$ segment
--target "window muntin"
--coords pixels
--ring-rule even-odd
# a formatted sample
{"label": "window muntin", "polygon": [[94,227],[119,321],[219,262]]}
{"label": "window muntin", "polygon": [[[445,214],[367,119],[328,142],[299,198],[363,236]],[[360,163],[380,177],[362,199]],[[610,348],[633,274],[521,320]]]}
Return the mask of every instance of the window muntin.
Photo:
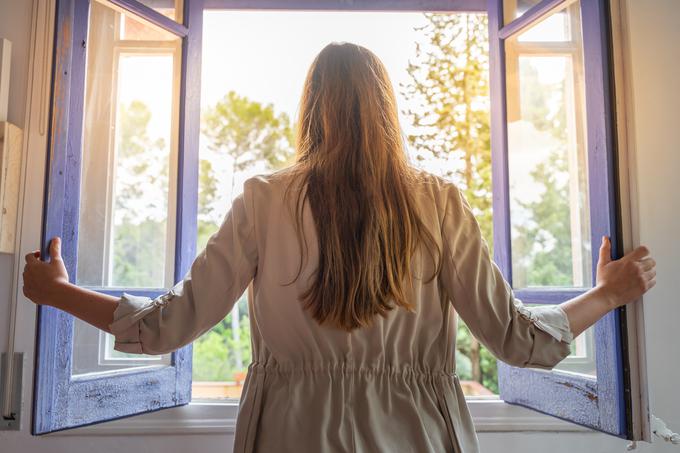
{"label": "window muntin", "polygon": [[[504,22],[506,25],[515,20],[521,17],[532,8],[544,2],[541,0],[503,0]],[[559,11],[545,18],[542,24],[536,24],[543,35],[541,39],[545,41],[545,32],[552,34],[559,34],[561,29],[566,24],[563,12]],[[528,34],[524,39],[530,38]]]}
{"label": "window muntin", "polygon": [[183,0],[139,0],[140,3],[153,9],[163,15],[181,24],[183,20]]}

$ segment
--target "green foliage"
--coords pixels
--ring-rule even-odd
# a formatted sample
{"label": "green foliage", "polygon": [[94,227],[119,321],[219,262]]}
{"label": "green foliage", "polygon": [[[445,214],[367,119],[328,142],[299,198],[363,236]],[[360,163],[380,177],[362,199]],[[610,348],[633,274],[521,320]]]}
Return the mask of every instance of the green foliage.
{"label": "green foliage", "polygon": [[[520,223],[513,220],[513,279],[516,287],[540,286],[571,286],[575,284],[572,266],[572,243],[570,193],[570,179],[575,176],[569,173],[566,101],[562,98],[567,89],[565,79],[549,83],[540,80],[537,68],[528,60],[520,61],[520,103],[522,119],[532,126],[537,133],[549,134],[553,139],[553,145],[547,149],[545,159],[534,167],[529,175],[539,191],[540,199],[529,201],[515,199],[514,204],[528,217]],[[585,195],[587,191],[585,174],[580,174],[578,183],[579,203],[583,206],[588,203]],[[584,222],[582,234],[588,238],[589,226]],[[584,273],[589,273],[589,267],[584,260]],[[582,251],[587,257],[590,250],[585,246]],[[578,166],[583,169],[583,161]]]}
{"label": "green foliage", "polygon": [[531,177],[544,188],[540,198],[536,201],[527,202],[517,201],[518,204],[530,214],[530,221],[516,226],[517,236],[513,241],[513,278],[518,287],[535,286],[571,286],[572,280],[570,211],[568,201],[568,180],[561,180],[557,176],[567,172],[567,163],[564,155],[558,152],[552,152],[547,161],[538,164],[531,173]]}
{"label": "green foliage", "polygon": [[262,161],[266,162],[271,169],[280,168],[288,163],[293,154],[293,135],[289,117],[284,113],[277,114],[271,104],[266,106],[230,91],[214,106],[205,112],[203,122],[203,133],[210,141],[212,149],[230,156],[233,160],[233,168],[235,172],[241,172]]}
{"label": "green foliage", "polygon": [[[264,165],[264,170],[276,170],[291,164],[294,154],[292,127],[288,116],[284,113],[277,113],[271,105],[264,105],[230,91],[217,104],[206,111],[203,116],[203,134],[208,138],[213,155],[202,155],[200,162],[199,185],[197,250],[203,250],[209,239],[219,228],[216,218],[222,210],[214,205],[218,194],[218,185],[212,159],[222,157],[230,159],[232,172],[231,199],[234,195],[234,182],[236,174],[251,171],[255,167]],[[232,312],[208,332],[194,342],[194,356],[193,379],[197,381],[234,381],[234,373],[245,371],[236,365],[239,361],[247,365],[251,359],[250,327],[247,309],[247,301],[245,295],[238,301],[238,310]],[[239,318],[238,336],[233,334],[232,318],[236,312]]]}
{"label": "green foliage", "polygon": [[149,287],[151,282],[163,282],[165,278],[164,272],[163,259],[159,260],[159,250],[165,250],[165,222],[161,222],[147,219],[139,223],[126,222],[114,228],[114,264],[113,269],[115,285],[125,287]]}
{"label": "green foliage", "polygon": [[[402,89],[402,94],[420,106],[404,112],[415,130],[407,137],[417,164],[431,170],[432,162],[436,163],[435,171],[456,183],[464,193],[479,223],[484,237],[492,248],[492,211],[488,68],[488,28],[486,15],[452,15],[426,14],[427,24],[419,29],[424,39],[416,44],[416,56],[407,69],[411,79]],[[457,371],[461,379],[476,380],[493,392],[498,392],[496,360],[471,334],[463,322],[459,322],[457,340]]]}
{"label": "green foliage", "polygon": [[222,212],[222,207],[216,207],[215,203],[218,198],[218,187],[217,178],[213,166],[213,159],[220,158],[230,159],[232,174],[232,183],[229,198],[233,198],[235,176],[239,173],[246,172],[258,165],[264,164],[266,170],[277,170],[291,164],[294,158],[293,131],[288,115],[284,113],[277,113],[271,104],[265,105],[230,91],[218,102],[203,113],[202,132],[209,142],[209,148],[214,154],[204,154],[200,156],[198,213],[198,230],[197,251],[203,250],[209,238],[219,227],[217,212]]}
{"label": "green foliage", "polygon": [[402,94],[419,106],[404,112],[415,130],[408,137],[417,165],[435,162],[440,175],[456,182],[463,191],[479,221],[484,236],[492,248],[491,173],[488,68],[488,27],[486,15],[464,14],[424,14],[428,24],[418,29],[422,33],[423,41],[416,43],[415,61],[410,61],[407,69],[411,82],[402,87]]}
{"label": "green foliage", "polygon": [[245,364],[250,363],[251,358],[250,325],[247,313],[247,300],[244,294],[239,300],[239,331],[238,341],[234,340],[233,332],[231,327],[232,313],[227,316],[208,332],[194,342],[193,359],[193,379],[197,381],[234,381],[234,374],[245,370],[235,368],[237,350],[241,352],[241,358]]}
{"label": "green foliage", "polygon": [[113,234],[113,285],[126,287],[163,286],[165,278],[164,259],[162,253],[166,248],[166,227],[168,172],[168,155],[165,142],[161,139],[153,141],[149,138],[147,130],[151,117],[151,113],[146,105],[139,101],[133,101],[129,104],[120,106],[117,155],[115,204]]}

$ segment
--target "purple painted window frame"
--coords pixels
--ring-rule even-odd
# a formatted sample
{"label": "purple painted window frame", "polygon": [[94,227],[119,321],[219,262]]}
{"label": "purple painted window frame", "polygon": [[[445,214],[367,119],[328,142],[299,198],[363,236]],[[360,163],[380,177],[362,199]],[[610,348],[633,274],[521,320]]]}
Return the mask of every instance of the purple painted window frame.
{"label": "purple painted window frame", "polygon": [[[36,352],[32,433],[36,435],[115,419],[188,403],[191,397],[191,344],[173,353],[171,366],[157,371],[133,371],[113,377],[87,378],[73,378],[70,373],[73,338],[73,317],[52,307],[39,307]],[[195,256],[195,246],[198,187],[198,137],[200,122],[200,77],[202,13],[204,9],[417,11],[441,11],[486,12],[486,0],[371,0],[363,2],[349,2],[342,0],[296,0],[284,2],[277,0],[184,0],[184,24],[179,24],[135,0],[109,0],[120,8],[138,15],[183,39],[178,177],[177,234],[175,261],[175,279],[179,280],[189,268]],[[63,258],[72,279],[76,273],[83,97],[89,0],[58,0],[53,75],[51,141],[47,164],[43,229],[41,249],[45,257],[50,237],[61,236]],[[127,292],[153,297],[163,293],[162,289],[141,290],[135,289]],[[121,291],[100,290],[119,297]]]}
{"label": "purple painted window frame", "polygon": [[[630,418],[629,372],[626,360],[625,311],[625,307],[609,313],[595,324],[596,378],[559,372],[516,368],[499,362],[500,397],[507,402],[524,406],[620,437],[631,438],[632,430]],[[611,236],[614,258],[619,257],[621,248],[620,237],[616,166],[616,154],[612,117],[613,92],[610,82],[609,27],[608,3],[604,0],[580,0],[583,38],[585,77],[589,183],[593,282],[595,275],[601,235]],[[488,0],[490,44],[492,178],[493,184],[494,258],[508,281],[512,282],[509,191],[508,186],[508,153],[506,107],[504,40],[518,33],[564,4],[565,0],[543,0],[506,26],[503,22],[503,0]],[[580,290],[547,289],[515,290],[516,297],[527,303],[549,304],[560,303],[582,292]]]}
{"label": "purple painted window frame", "polygon": [[[191,398],[192,346],[188,345],[173,353],[171,365],[160,369],[132,371],[113,376],[75,377],[71,376],[74,319],[71,315],[49,306],[40,306],[38,310],[32,434],[37,435],[189,403]],[[55,54],[53,70],[51,139],[46,169],[45,202],[43,213],[42,255],[46,256],[50,237],[61,236],[63,258],[71,279],[76,276],[81,157],[81,148],[87,32],[90,0],[58,0],[56,13]],[[198,184],[198,136],[200,116],[200,77],[203,0],[184,0],[184,24],[179,24],[144,5],[132,0],[111,0],[114,4],[161,27],[182,38],[181,82],[180,87],[177,218],[174,278],[180,281],[195,258]],[[130,289],[130,293],[154,297],[166,291],[162,289],[137,290]],[[101,290],[107,294],[120,295],[121,291]]]}
{"label": "purple painted window frame", "polygon": [[[505,126],[504,53],[502,41],[565,0],[544,0],[506,27],[502,21],[502,0],[458,0],[374,0],[363,2],[300,0],[285,2],[278,0],[185,0],[184,24],[178,24],[134,0],[110,0],[116,4],[183,38],[177,215],[177,242],[175,260],[175,279],[179,280],[188,269],[195,255],[201,43],[202,9],[262,9],[406,11],[461,11],[489,13],[492,111],[492,150],[495,259],[507,279],[511,282],[509,205],[507,190],[507,140]],[[50,307],[39,307],[32,433],[39,434],[85,425],[188,403],[190,399],[191,369],[191,345],[173,353],[172,366],[156,371],[129,372],[115,377],[75,379],[70,375],[73,334],[73,317]],[[58,0],[51,132],[52,138],[47,165],[42,250],[45,255],[49,238],[62,235],[64,260],[71,276],[75,277],[83,98],[88,0]],[[598,379],[588,379],[555,372],[519,369],[500,364],[501,396],[508,402],[527,406],[580,424],[623,437],[628,435],[624,355],[625,337],[620,333],[626,310],[621,309],[609,314],[596,325]],[[582,1],[585,49],[592,236],[595,245],[603,233],[611,236],[616,257],[620,246],[618,238],[614,157],[611,117],[606,9],[604,0]],[[517,295],[528,303],[554,303],[564,301],[579,292],[570,290],[547,290],[543,291],[518,291]],[[153,297],[164,291],[160,289],[130,292]]]}

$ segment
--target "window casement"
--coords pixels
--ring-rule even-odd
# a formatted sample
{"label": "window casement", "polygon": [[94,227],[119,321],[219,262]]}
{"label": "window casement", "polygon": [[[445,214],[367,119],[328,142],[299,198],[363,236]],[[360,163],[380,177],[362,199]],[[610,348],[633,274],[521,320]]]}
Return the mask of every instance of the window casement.
{"label": "window casement", "polygon": [[[613,113],[613,88],[610,81],[611,68],[609,18],[609,2],[602,0],[575,0],[511,1],[491,0],[489,5],[492,117],[492,147],[495,259],[518,298],[529,304],[549,304],[560,303],[585,291],[594,285],[601,236],[611,237],[614,258],[621,257],[623,248]],[[619,437],[639,440],[646,415],[634,419],[633,413],[639,413],[640,400],[630,393],[631,373],[626,318],[631,315],[629,307],[621,307],[609,313],[574,341],[575,351],[552,371],[515,368],[499,362],[499,386],[501,400],[531,408]],[[547,276],[540,272],[557,262],[566,267]],[[553,203],[548,214],[559,219],[546,219],[545,203]]]}
{"label": "window casement", "polygon": [[[57,0],[51,135],[47,171],[42,248],[45,252],[50,237],[61,236],[63,257],[72,282],[112,295],[130,294],[157,297],[182,278],[196,255],[199,167],[200,91],[203,12],[209,9],[256,9],[487,12],[489,20],[492,162],[495,259],[517,295],[526,305],[559,303],[592,287],[600,235],[610,235],[617,255],[622,249],[617,204],[615,139],[612,124],[607,1],[601,0],[434,0],[300,1],[180,0]],[[182,405],[189,406],[81,429],[74,432],[153,432],[171,429],[175,432],[231,432],[238,407],[235,401],[219,403],[191,398],[192,345],[165,356],[134,356],[113,351],[110,337],[54,308],[41,306],[39,312],[33,434],[42,434]],[[626,308],[609,314],[574,342],[573,354],[552,371],[518,369],[499,363],[500,398],[471,398],[468,402],[481,430],[585,430],[569,421],[621,437],[640,438],[633,413],[638,402],[630,396],[630,364],[627,351]],[[554,187],[544,188],[563,204],[556,227],[546,226],[530,212],[541,200],[524,196],[537,188],[528,181],[538,170]],[[154,272],[122,267],[117,257],[143,252],[145,240],[162,249]],[[163,92],[168,101],[161,124],[147,121],[149,105],[135,104],[125,91],[131,89],[150,97]],[[555,248],[569,259],[557,274],[543,275],[536,271]],[[163,177],[125,183],[125,174],[132,165],[149,165]],[[139,210],[122,208],[116,197],[133,195],[148,202],[154,216],[140,217]],[[136,144],[154,152],[139,156],[132,145],[121,147],[129,127],[147,125],[135,135]],[[503,400],[558,416],[562,421],[507,404]],[[547,155],[526,139],[543,138]],[[124,235],[137,237],[136,244],[120,242]],[[566,239],[557,236],[552,227],[567,231]],[[535,243],[521,240],[530,233]],[[96,159],[108,165],[91,165]]]}
{"label": "window casement", "polygon": [[[181,8],[173,2],[58,0],[56,10],[55,60],[53,70],[51,140],[48,160],[42,248],[45,252],[50,237],[62,236],[64,261],[73,282],[115,296],[127,291],[152,297],[162,294],[187,272],[195,254],[201,32],[203,11],[201,2],[186,0]],[[47,305],[38,310],[38,328],[33,430],[35,435],[188,403],[191,398],[191,344],[165,357],[130,357],[108,349],[100,356],[98,331]],[[132,217],[136,236],[161,242],[156,274],[136,276],[137,269],[116,269],[116,254],[128,252],[136,245],[144,249],[143,241],[126,248],[115,235],[120,216]],[[162,120],[139,133],[147,141],[122,147],[129,129],[144,123],[149,107],[134,101],[124,92],[132,88],[168,101]],[[134,210],[122,213],[117,198],[133,192],[155,207],[154,218],[139,218]],[[124,173],[130,165],[149,165],[148,180],[134,181],[135,187],[121,185],[126,179],[116,176],[116,172]],[[154,160],[140,163],[139,148],[150,144],[154,152]],[[164,175],[165,181],[151,181],[153,174]],[[181,24],[172,18],[183,17]]]}

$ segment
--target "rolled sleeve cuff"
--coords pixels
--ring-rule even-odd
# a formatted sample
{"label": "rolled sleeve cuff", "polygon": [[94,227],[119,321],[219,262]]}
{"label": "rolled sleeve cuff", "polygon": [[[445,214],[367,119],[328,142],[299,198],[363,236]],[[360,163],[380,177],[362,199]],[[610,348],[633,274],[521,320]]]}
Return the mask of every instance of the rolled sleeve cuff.
{"label": "rolled sleeve cuff", "polygon": [[528,318],[540,329],[559,341],[566,343],[571,343],[573,339],[573,334],[570,328],[568,317],[562,308],[558,305],[551,305],[527,307],[518,302],[517,308],[521,314]]}
{"label": "rolled sleeve cuff", "polygon": [[113,314],[113,320],[109,327],[110,332],[115,338],[114,349],[122,352],[140,354],[144,353],[140,339],[140,322],[148,313],[157,309],[157,306],[151,298],[142,296],[136,296],[125,293],[123,293]]}

